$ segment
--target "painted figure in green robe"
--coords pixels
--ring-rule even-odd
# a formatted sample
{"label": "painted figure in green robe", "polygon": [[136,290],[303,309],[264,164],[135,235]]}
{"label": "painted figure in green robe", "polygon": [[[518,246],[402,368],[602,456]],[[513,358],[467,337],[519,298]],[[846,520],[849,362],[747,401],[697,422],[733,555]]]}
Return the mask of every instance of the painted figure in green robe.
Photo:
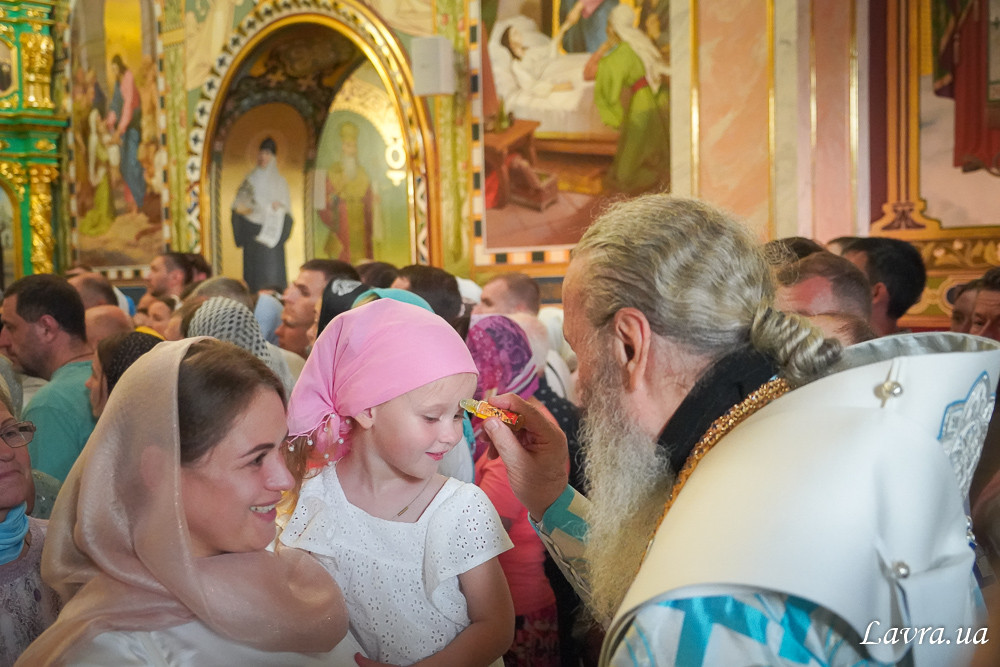
{"label": "painted figure in green robe", "polygon": [[635,15],[632,7],[622,4],[614,8],[609,17],[607,27],[608,39],[593,55],[585,67],[584,78],[595,82],[594,94],[595,104],[604,123],[619,131],[618,147],[611,166],[605,177],[605,186],[609,191],[631,195],[653,190],[667,190],[670,183],[669,122],[669,67],[661,53],[645,33],[634,27]]}

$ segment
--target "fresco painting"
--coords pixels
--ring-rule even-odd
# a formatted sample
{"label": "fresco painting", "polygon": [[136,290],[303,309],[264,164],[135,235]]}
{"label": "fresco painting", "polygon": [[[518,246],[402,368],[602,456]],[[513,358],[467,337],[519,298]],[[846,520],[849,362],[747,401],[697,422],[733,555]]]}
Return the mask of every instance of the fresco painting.
{"label": "fresco painting", "polygon": [[412,263],[406,176],[406,157],[399,119],[388,94],[370,63],[366,63],[352,74],[337,93],[318,144],[314,185],[314,245],[316,256],[356,263],[364,259],[377,259],[401,266]]}
{"label": "fresco painting", "polygon": [[922,0],[921,20],[926,29],[920,30],[920,192],[927,204],[926,213],[947,228],[1000,225],[1000,188],[997,179],[1000,175],[1000,1],[992,0],[977,11],[968,11],[970,1]]}
{"label": "fresco painting", "polygon": [[73,209],[75,213],[79,261],[95,267],[146,265],[163,248],[163,204],[167,195],[164,174],[167,156],[158,122],[159,99],[155,25],[151,1],[105,0],[102,11],[76,11],[73,16],[73,33],[79,36],[72,54],[72,103],[73,157],[71,169]]}
{"label": "fresco painting", "polygon": [[487,115],[483,145],[486,173],[484,243],[486,252],[573,246],[597,209],[609,198],[670,189],[668,2],[664,0],[646,0],[636,5],[616,0],[578,0],[564,4],[556,0],[537,5],[523,5],[519,13],[506,14],[502,4],[488,36],[484,57],[489,59],[484,105],[488,107],[495,94],[495,113]]}

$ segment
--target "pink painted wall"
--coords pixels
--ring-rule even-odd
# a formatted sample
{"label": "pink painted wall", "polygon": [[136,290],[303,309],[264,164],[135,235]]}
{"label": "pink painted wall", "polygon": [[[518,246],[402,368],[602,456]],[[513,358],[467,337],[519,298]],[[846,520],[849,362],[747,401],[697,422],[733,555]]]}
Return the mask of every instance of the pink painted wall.
{"label": "pink painted wall", "polygon": [[854,169],[851,159],[850,144],[850,56],[852,29],[850,10],[853,0],[846,2],[814,2],[812,9],[812,35],[814,52],[816,107],[815,147],[812,168],[813,206],[812,237],[824,241],[839,236],[852,234],[855,206],[851,180]]}
{"label": "pink painted wall", "polygon": [[724,2],[698,2],[698,33],[699,69],[697,80],[700,95],[699,183],[699,196],[740,216],[763,238],[767,238],[769,225],[770,175],[768,147],[768,33],[766,3],[759,0],[728,0]]}

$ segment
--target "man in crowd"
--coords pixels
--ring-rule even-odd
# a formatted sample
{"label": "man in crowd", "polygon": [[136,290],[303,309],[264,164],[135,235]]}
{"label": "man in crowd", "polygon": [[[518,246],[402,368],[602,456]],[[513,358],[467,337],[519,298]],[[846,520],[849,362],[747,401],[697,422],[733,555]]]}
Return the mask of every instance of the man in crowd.
{"label": "man in crowd", "polygon": [[972,334],[986,337],[1000,341],[1000,266],[987,271],[981,279],[975,282],[977,289],[969,331]]}
{"label": "man in crowd", "polygon": [[130,317],[135,313],[135,305],[131,298],[126,295],[116,287],[112,285],[106,277],[99,273],[81,269],[72,269],[65,274],[70,284],[80,293],[84,306],[88,309],[98,305],[117,305]]}
{"label": "man in crowd", "polygon": [[876,337],[869,323],[872,311],[871,290],[866,277],[854,264],[846,259],[828,252],[816,252],[780,269],[777,274],[778,286],[775,305],[783,311],[801,314],[832,336],[849,345]]}
{"label": "man in crowd", "polygon": [[479,302],[473,310],[473,314],[488,314],[492,313],[507,314],[522,312],[537,315],[540,307],[540,291],[537,282],[528,275],[521,273],[504,273],[496,276],[488,281],[483,287]]}
{"label": "man in crowd", "polygon": [[34,467],[63,481],[95,426],[85,382],[91,373],[92,351],[86,340],[85,313],[82,301],[76,290],[63,278],[49,274],[27,275],[14,282],[7,291],[3,300],[2,329],[0,333],[0,347],[8,349],[16,370],[48,380],[47,384],[40,388],[24,410],[23,419],[34,423],[37,431],[29,447]]}
{"label": "man in crowd", "polygon": [[308,337],[308,330],[316,320],[316,306],[322,297],[323,290],[330,281],[336,279],[350,280],[360,284],[358,273],[350,264],[339,260],[325,259],[312,259],[303,264],[296,279],[285,289],[283,297],[284,304],[281,321],[276,331],[279,347],[303,357],[307,357]]}
{"label": "man in crowd", "polygon": [[393,288],[408,290],[420,296],[427,301],[435,313],[442,317],[452,325],[456,326],[463,307],[462,299],[457,280],[454,276],[441,268],[414,264],[399,269],[398,275],[392,284]]}
{"label": "man in crowd", "polygon": [[193,276],[193,269],[185,253],[167,252],[157,256],[151,263],[150,268],[145,279],[147,293],[155,297],[172,297],[179,300],[186,286],[192,282]]}
{"label": "man in crowd", "polygon": [[[492,417],[484,425],[506,465],[512,488],[529,512],[542,537],[600,621],[610,623],[603,650],[604,664],[712,665],[847,664],[873,659],[892,664],[914,655],[916,665],[950,664],[972,645],[883,642],[891,627],[939,627],[953,639],[957,628],[974,625],[973,561],[963,504],[971,472],[966,462],[951,463],[941,450],[955,448],[976,461],[989,410],[965,405],[972,387],[995,391],[1000,346],[950,338],[883,339],[844,350],[800,317],[775,310],[772,272],[752,235],[723,213],[697,201],[652,194],[609,208],[585,233],[568,268],[563,290],[566,337],[578,355],[590,499],[567,487],[565,438],[549,421],[515,395],[496,396],[491,403],[523,414],[525,428],[515,434]],[[942,354],[958,344],[969,355]],[[886,380],[886,362],[896,371]]]}
{"label": "man in crowd", "polygon": [[119,306],[102,304],[85,309],[85,318],[87,342],[91,349],[96,351],[98,342],[115,334],[131,332],[134,328],[134,322]]}
{"label": "man in crowd", "polygon": [[872,303],[871,326],[879,336],[883,336],[902,332],[898,326],[898,319],[921,298],[926,282],[926,270],[918,250],[910,243],[896,239],[876,237],[857,238],[844,248],[842,255],[864,272],[871,286]]}
{"label": "man in crowd", "polygon": [[69,284],[77,290],[81,297],[85,310],[100,305],[118,305],[118,299],[110,282],[101,274],[94,272],[76,274],[68,279]]}

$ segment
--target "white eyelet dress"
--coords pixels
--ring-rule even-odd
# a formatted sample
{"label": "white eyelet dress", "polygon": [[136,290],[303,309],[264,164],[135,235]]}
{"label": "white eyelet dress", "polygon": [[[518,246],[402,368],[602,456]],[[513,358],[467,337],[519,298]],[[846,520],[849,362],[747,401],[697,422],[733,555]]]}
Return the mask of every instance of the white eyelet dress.
{"label": "white eyelet dress", "polygon": [[466,601],[459,588],[458,576],[513,547],[494,508],[484,493],[474,485],[449,478],[416,523],[393,522],[375,517],[352,505],[344,495],[333,464],[304,483],[295,511],[278,539],[282,544],[312,552],[333,576],[345,595],[353,633],[371,659],[392,664],[408,665],[444,649],[469,623]]}

